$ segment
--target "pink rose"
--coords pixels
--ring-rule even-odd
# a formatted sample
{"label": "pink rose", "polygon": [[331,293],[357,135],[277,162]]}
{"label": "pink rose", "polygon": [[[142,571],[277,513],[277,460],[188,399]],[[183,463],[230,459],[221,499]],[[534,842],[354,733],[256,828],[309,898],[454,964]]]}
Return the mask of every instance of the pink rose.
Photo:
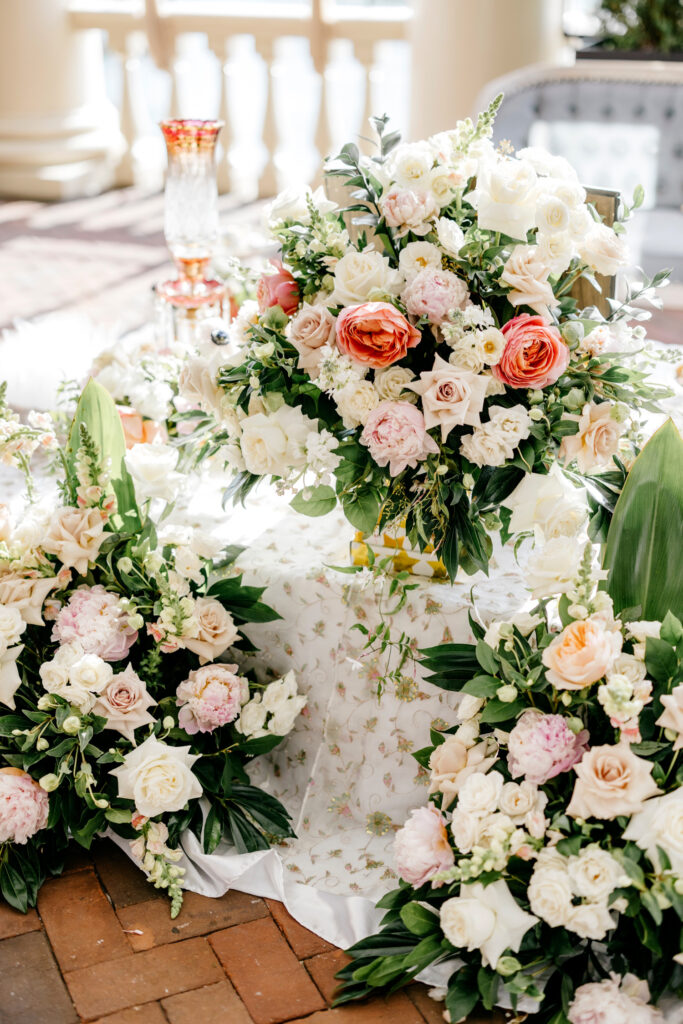
{"label": "pink rose", "polygon": [[408,466],[415,469],[419,461],[426,459],[429,454],[437,454],[439,450],[437,443],[426,431],[424,417],[410,402],[382,402],[369,413],[360,441],[369,448],[371,456],[380,467],[389,464],[390,476],[396,476]]}
{"label": "pink rose", "polygon": [[421,396],[426,428],[440,426],[442,443],[454,427],[465,425],[476,426],[480,424],[480,416],[488,386],[488,378],[469,371],[458,370],[436,354],[432,371],[421,372],[419,382],[405,384],[406,388]]}
{"label": "pink rose", "polygon": [[305,303],[290,324],[290,340],[299,353],[298,368],[306,370],[311,377],[317,374],[321,358],[320,350],[323,346],[334,344],[336,320],[325,306],[311,305]]}
{"label": "pink rose", "polygon": [[424,235],[431,229],[431,222],[438,213],[438,208],[432,193],[408,189],[402,189],[395,186],[382,195],[380,202],[381,211],[388,226],[399,229],[398,238],[412,231],[415,235]]}
{"label": "pink rose", "polygon": [[546,675],[548,680],[557,690],[580,690],[596,682],[604,676],[621,651],[622,641],[621,633],[615,630],[606,630],[599,621],[589,619],[572,622],[557,636],[543,652],[542,660],[547,669]]}
{"label": "pink rose", "polygon": [[23,845],[37,832],[47,826],[49,808],[48,794],[25,772],[17,768],[5,767],[0,770],[0,843],[15,843]]}
{"label": "pink rose", "polygon": [[508,765],[513,778],[524,776],[526,781],[541,785],[562,772],[566,772],[581,759],[585,752],[589,736],[585,729],[575,735],[569,728],[566,721],[561,715],[545,714],[535,710],[530,710],[523,713],[510,733],[508,740]]}
{"label": "pink rose", "polygon": [[397,832],[394,842],[394,855],[399,875],[405,881],[417,888],[426,883],[432,876],[451,867],[454,862],[454,854],[449,843],[444,819],[440,811],[431,803],[427,806],[412,810],[404,826]]}
{"label": "pink rose", "polygon": [[177,689],[177,700],[180,708],[179,723],[190,735],[200,732],[210,732],[219,727],[234,721],[239,714],[242,706],[249,698],[248,682],[237,674],[237,665],[210,664],[191,672],[188,679],[180,683]]}
{"label": "pink rose", "polygon": [[52,639],[62,644],[78,641],[86,654],[94,654],[106,661],[119,661],[126,657],[139,634],[128,625],[128,615],[121,605],[117,596],[106,591],[102,585],[90,587],[84,586],[74,592],[67,603],[57,615],[52,632]]}
{"label": "pink rose", "polygon": [[157,704],[149,694],[144,683],[129,664],[123,672],[115,675],[99,695],[93,709],[93,713],[107,719],[107,728],[117,731],[134,743],[134,731],[140,726],[153,723],[154,719],[147,709]]}
{"label": "pink rose", "polygon": [[407,284],[401,296],[409,313],[415,316],[425,316],[431,323],[439,324],[446,320],[450,311],[456,309],[464,309],[468,303],[469,296],[466,284],[452,272],[428,267],[416,274]]}
{"label": "pink rose", "polygon": [[594,747],[584,754],[580,762],[574,766],[577,778],[571,800],[566,812],[571,817],[588,819],[593,818],[608,820],[623,815],[629,816],[641,810],[645,800],[661,792],[651,777],[653,763],[639,757],[633,753],[628,743],[620,742],[619,744]]}
{"label": "pink rose", "polygon": [[337,319],[336,327],[337,345],[339,350],[358,362],[376,369],[382,369],[404,358],[408,350],[418,345],[421,340],[421,333],[411,325],[399,310],[391,304],[383,302],[368,302],[343,308]]}
{"label": "pink rose", "polygon": [[292,274],[285,268],[280,260],[270,260],[276,271],[274,274],[265,274],[261,277],[257,289],[257,298],[259,309],[262,313],[272,306],[280,306],[287,316],[291,316],[297,309],[299,302],[299,286]]}
{"label": "pink rose", "polygon": [[508,386],[515,388],[541,389],[554,383],[567,368],[570,356],[569,349],[557,328],[549,324],[540,316],[521,314],[511,320],[501,328],[507,342],[500,360],[492,369],[493,375]]}

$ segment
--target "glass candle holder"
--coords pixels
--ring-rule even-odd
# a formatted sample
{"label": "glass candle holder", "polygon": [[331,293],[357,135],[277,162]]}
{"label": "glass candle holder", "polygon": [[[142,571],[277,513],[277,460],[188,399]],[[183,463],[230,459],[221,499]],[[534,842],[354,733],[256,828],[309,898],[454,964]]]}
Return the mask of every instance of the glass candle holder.
{"label": "glass candle holder", "polygon": [[178,271],[178,279],[158,285],[157,293],[161,299],[189,311],[208,305],[221,305],[225,294],[224,284],[207,277],[208,266],[219,238],[215,153],[218,136],[223,125],[221,121],[171,119],[163,121],[160,126],[166,143],[168,162],[165,191],[165,212],[164,227],[165,239]]}

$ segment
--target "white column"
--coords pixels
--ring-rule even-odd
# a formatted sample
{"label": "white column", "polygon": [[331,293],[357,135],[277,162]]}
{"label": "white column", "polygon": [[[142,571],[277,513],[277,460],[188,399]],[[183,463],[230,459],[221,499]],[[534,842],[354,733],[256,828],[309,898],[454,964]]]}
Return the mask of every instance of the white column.
{"label": "white column", "polygon": [[73,30],[69,22],[66,0],[13,0],[2,5],[2,31],[0,35],[0,194],[37,199],[61,199],[98,193],[113,183],[116,164],[125,147],[118,125],[118,114],[107,98],[105,90],[102,36],[97,30]]}
{"label": "white column", "polygon": [[501,75],[530,64],[552,62],[559,59],[564,47],[561,25],[562,0],[413,0],[414,15],[411,25],[412,49],[411,138],[422,138],[453,126],[456,120],[473,114],[476,99],[483,86]]}

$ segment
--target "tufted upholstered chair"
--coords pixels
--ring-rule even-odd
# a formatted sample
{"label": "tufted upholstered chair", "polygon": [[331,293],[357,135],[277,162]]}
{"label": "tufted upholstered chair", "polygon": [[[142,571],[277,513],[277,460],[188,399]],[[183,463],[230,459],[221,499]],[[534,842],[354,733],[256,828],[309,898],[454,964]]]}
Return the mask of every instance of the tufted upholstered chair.
{"label": "tufted upholstered chair", "polygon": [[673,268],[672,281],[683,282],[683,62],[662,63],[634,61],[580,62],[568,67],[530,67],[491,82],[477,100],[480,110],[499,92],[506,94],[496,122],[495,139],[509,139],[516,148],[538,144],[570,160],[584,185],[620,190],[628,202],[636,184],[642,183],[647,191],[645,207],[629,225],[629,237],[635,261],[650,275],[663,267]]}

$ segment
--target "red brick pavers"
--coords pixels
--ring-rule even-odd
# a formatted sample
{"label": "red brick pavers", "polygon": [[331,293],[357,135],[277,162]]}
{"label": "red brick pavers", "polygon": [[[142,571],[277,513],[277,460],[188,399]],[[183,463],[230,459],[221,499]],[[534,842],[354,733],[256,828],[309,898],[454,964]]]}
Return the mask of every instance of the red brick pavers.
{"label": "red brick pavers", "polygon": [[[166,897],[154,890],[121,851],[108,841],[96,844],[90,854],[74,850],[61,877],[49,880],[41,890],[37,909],[23,916],[0,902],[0,1024],[224,1024],[440,1024],[443,1007],[428,998],[426,987],[415,985],[390,997],[331,1009],[336,972],[345,961],[343,953],[299,925],[279,903],[232,891],[215,900],[187,892],[182,913],[172,922]],[[472,1018],[470,1024],[502,1024],[502,1016]]]}

